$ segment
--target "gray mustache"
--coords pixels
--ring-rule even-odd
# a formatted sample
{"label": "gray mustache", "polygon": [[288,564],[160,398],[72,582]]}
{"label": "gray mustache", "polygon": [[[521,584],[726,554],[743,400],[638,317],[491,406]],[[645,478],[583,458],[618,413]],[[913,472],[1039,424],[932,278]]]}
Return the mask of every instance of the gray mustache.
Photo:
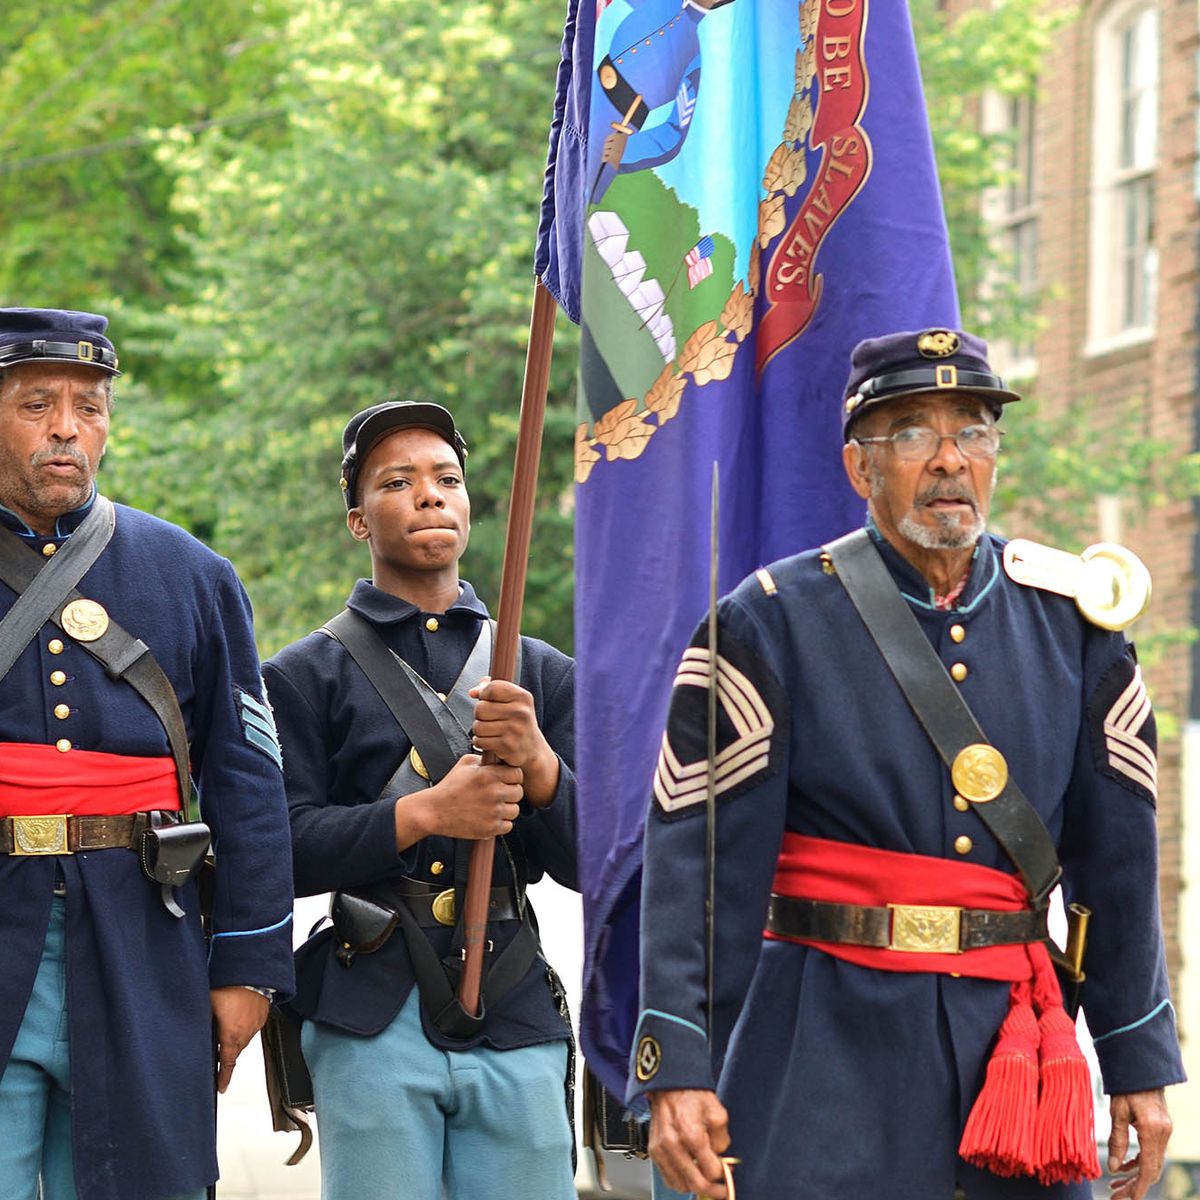
{"label": "gray mustache", "polygon": [[76,447],[65,443],[55,446],[51,446],[35,452],[31,459],[31,466],[38,467],[47,464],[57,459],[67,458],[86,471],[90,465],[88,456]]}
{"label": "gray mustache", "polygon": [[947,481],[932,486],[916,496],[915,502],[918,506],[927,504],[937,499],[944,499],[961,500],[976,508],[976,502],[972,494],[963,485]]}

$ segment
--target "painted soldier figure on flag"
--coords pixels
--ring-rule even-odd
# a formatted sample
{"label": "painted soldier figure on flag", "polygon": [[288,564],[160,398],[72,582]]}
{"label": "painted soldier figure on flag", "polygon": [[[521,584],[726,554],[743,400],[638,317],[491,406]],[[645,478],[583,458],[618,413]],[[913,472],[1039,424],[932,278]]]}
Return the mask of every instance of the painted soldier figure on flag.
{"label": "painted soldier figure on flag", "polygon": [[[1141,1200],[1160,1174],[1171,1126],[1162,1089],[1184,1079],[1166,972],[1157,896],[1156,727],[1133,647],[1119,631],[1145,609],[1149,578],[1133,555],[1104,543],[1078,556],[986,533],[1004,403],[1018,399],[991,370],[981,340],[945,328],[866,339],[856,348],[843,399],[844,471],[869,511],[865,529],[758,570],[718,604],[715,655],[707,621],[698,628],[677,673],[646,828],[642,912],[642,1002],[631,1066],[630,1098],[649,1095],[652,1154],[670,1187],[727,1196],[721,1155],[729,1151],[741,1200],[847,1199],[884,1192],[898,1200],[1088,1198],[1098,1172],[1090,1081],[1045,943],[1048,896],[1060,878],[1065,901],[1092,911],[1080,994],[1112,1109],[1108,1157],[1116,1200]],[[707,813],[716,825],[711,959],[706,954]],[[716,687],[718,718],[714,745],[707,718],[709,687]],[[1139,1154],[1125,1162],[1134,1128]]]}
{"label": "painted soldier figure on flag", "polygon": [[661,165],[677,156],[688,134],[699,93],[702,55],[696,28],[710,11],[733,2],[729,0],[648,0],[628,0],[633,11],[615,28],[608,51],[596,71],[596,84],[611,110],[611,130],[597,148],[598,162],[592,161],[589,177],[592,181],[591,202],[598,203],[618,173],[634,172]]}

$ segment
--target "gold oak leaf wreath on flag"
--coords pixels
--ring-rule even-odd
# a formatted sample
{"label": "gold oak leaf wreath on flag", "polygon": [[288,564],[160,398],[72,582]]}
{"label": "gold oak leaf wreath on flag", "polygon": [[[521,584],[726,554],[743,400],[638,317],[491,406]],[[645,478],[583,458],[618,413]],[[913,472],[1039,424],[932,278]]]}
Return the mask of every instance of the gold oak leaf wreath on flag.
{"label": "gold oak leaf wreath on flag", "polygon": [[754,325],[754,299],[760,283],[760,253],[786,228],[785,197],[792,197],[807,179],[805,145],[815,121],[811,90],[815,77],[815,37],[819,5],[809,2],[798,6],[803,49],[797,51],[795,75],[796,90],[788,109],[781,141],[766,164],[762,184],[765,194],[759,205],[757,237],[751,248],[747,278],[736,283],[717,320],[707,321],[691,334],[674,362],[668,363],[646,394],[640,412],[637,398],[625,399],[597,419],[589,432],[587,422],[578,425],[575,436],[575,482],[583,485],[602,456],[606,461],[638,459],[655,431],[678,414],[688,375],[697,387],[729,377],[738,350]]}

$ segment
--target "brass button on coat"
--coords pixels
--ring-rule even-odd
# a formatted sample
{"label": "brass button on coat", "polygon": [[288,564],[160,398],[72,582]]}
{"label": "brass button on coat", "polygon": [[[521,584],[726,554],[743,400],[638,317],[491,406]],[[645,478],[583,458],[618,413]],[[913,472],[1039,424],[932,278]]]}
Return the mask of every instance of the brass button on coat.
{"label": "brass button on coat", "polygon": [[954,663],[950,669],[950,674],[954,681],[961,683],[967,676],[969,672],[967,666],[962,663]]}
{"label": "brass button on coat", "polygon": [[55,746],[59,752],[65,753],[71,750],[72,744],[70,740],[63,738],[56,741]]}
{"label": "brass button on coat", "polygon": [[445,869],[444,863],[440,861],[434,861],[430,866],[430,870],[433,875],[440,875]]}
{"label": "brass button on coat", "polygon": [[440,624],[437,618],[431,616],[425,620],[425,628],[430,632],[435,632],[439,629]]}
{"label": "brass button on coat", "polygon": [[970,802],[960,795],[955,795],[953,801],[954,808],[961,812],[965,812],[970,809]]}
{"label": "brass button on coat", "polygon": [[48,543],[42,547],[42,554],[48,558],[53,556],[57,551],[57,545],[53,543]]}
{"label": "brass button on coat", "polygon": [[48,651],[52,654],[61,654],[64,649],[64,644],[60,639],[54,638],[48,644]]}
{"label": "brass button on coat", "polygon": [[964,627],[960,624],[956,624],[950,627],[949,633],[952,640],[957,643],[961,643],[965,638],[966,632]]}
{"label": "brass button on coat", "polygon": [[954,846],[957,853],[964,855],[970,853],[973,848],[973,841],[969,836],[961,835],[955,839]]}
{"label": "brass button on coat", "polygon": [[53,710],[55,717],[61,720],[66,718],[70,715],[71,711],[68,705],[64,704],[57,704]]}
{"label": "brass button on coat", "polygon": [[51,673],[49,678],[51,683],[55,686],[62,686],[66,681],[67,677],[64,671],[56,670]]}

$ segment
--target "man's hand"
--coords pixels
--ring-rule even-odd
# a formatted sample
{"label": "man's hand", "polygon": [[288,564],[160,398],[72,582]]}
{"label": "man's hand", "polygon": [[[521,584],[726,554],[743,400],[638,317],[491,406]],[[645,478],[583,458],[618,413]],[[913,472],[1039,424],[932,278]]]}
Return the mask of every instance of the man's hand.
{"label": "man's hand", "polygon": [[728,1119],[726,1110],[713,1091],[694,1089],[666,1089],[648,1093],[651,1112],[649,1152],[667,1184],[678,1191],[702,1193],[716,1200],[727,1200],[723,1168],[719,1157],[729,1147]]}
{"label": "man's hand", "polygon": [[501,763],[484,767],[478,754],[463,755],[440,782],[431,788],[399,797],[395,805],[397,850],[401,852],[425,837],[433,835],[473,840],[498,836],[510,832],[519,813],[519,804],[522,794],[522,771],[517,767]]}
{"label": "man's hand", "polygon": [[229,1085],[236,1061],[241,1052],[264,1025],[269,1011],[269,1002],[266,997],[245,987],[230,986],[210,989],[210,1001],[215,1023],[218,1068],[217,1091],[223,1094]]}
{"label": "man's hand", "polygon": [[558,784],[560,763],[557,755],[549,745],[539,726],[532,694],[515,683],[485,678],[468,694],[477,700],[472,733],[473,741],[479,749],[493,752],[501,762],[521,769],[525,795],[534,806],[543,807],[553,799]]}
{"label": "man's hand", "polygon": [[[1109,1157],[1108,1168],[1111,1175],[1112,1200],[1141,1200],[1162,1174],[1166,1149],[1172,1130],[1172,1123],[1166,1107],[1164,1089],[1113,1095],[1110,1102],[1112,1128],[1108,1144]],[[1137,1130],[1139,1152],[1131,1161],[1123,1162],[1129,1147],[1129,1129],[1131,1125]]]}

